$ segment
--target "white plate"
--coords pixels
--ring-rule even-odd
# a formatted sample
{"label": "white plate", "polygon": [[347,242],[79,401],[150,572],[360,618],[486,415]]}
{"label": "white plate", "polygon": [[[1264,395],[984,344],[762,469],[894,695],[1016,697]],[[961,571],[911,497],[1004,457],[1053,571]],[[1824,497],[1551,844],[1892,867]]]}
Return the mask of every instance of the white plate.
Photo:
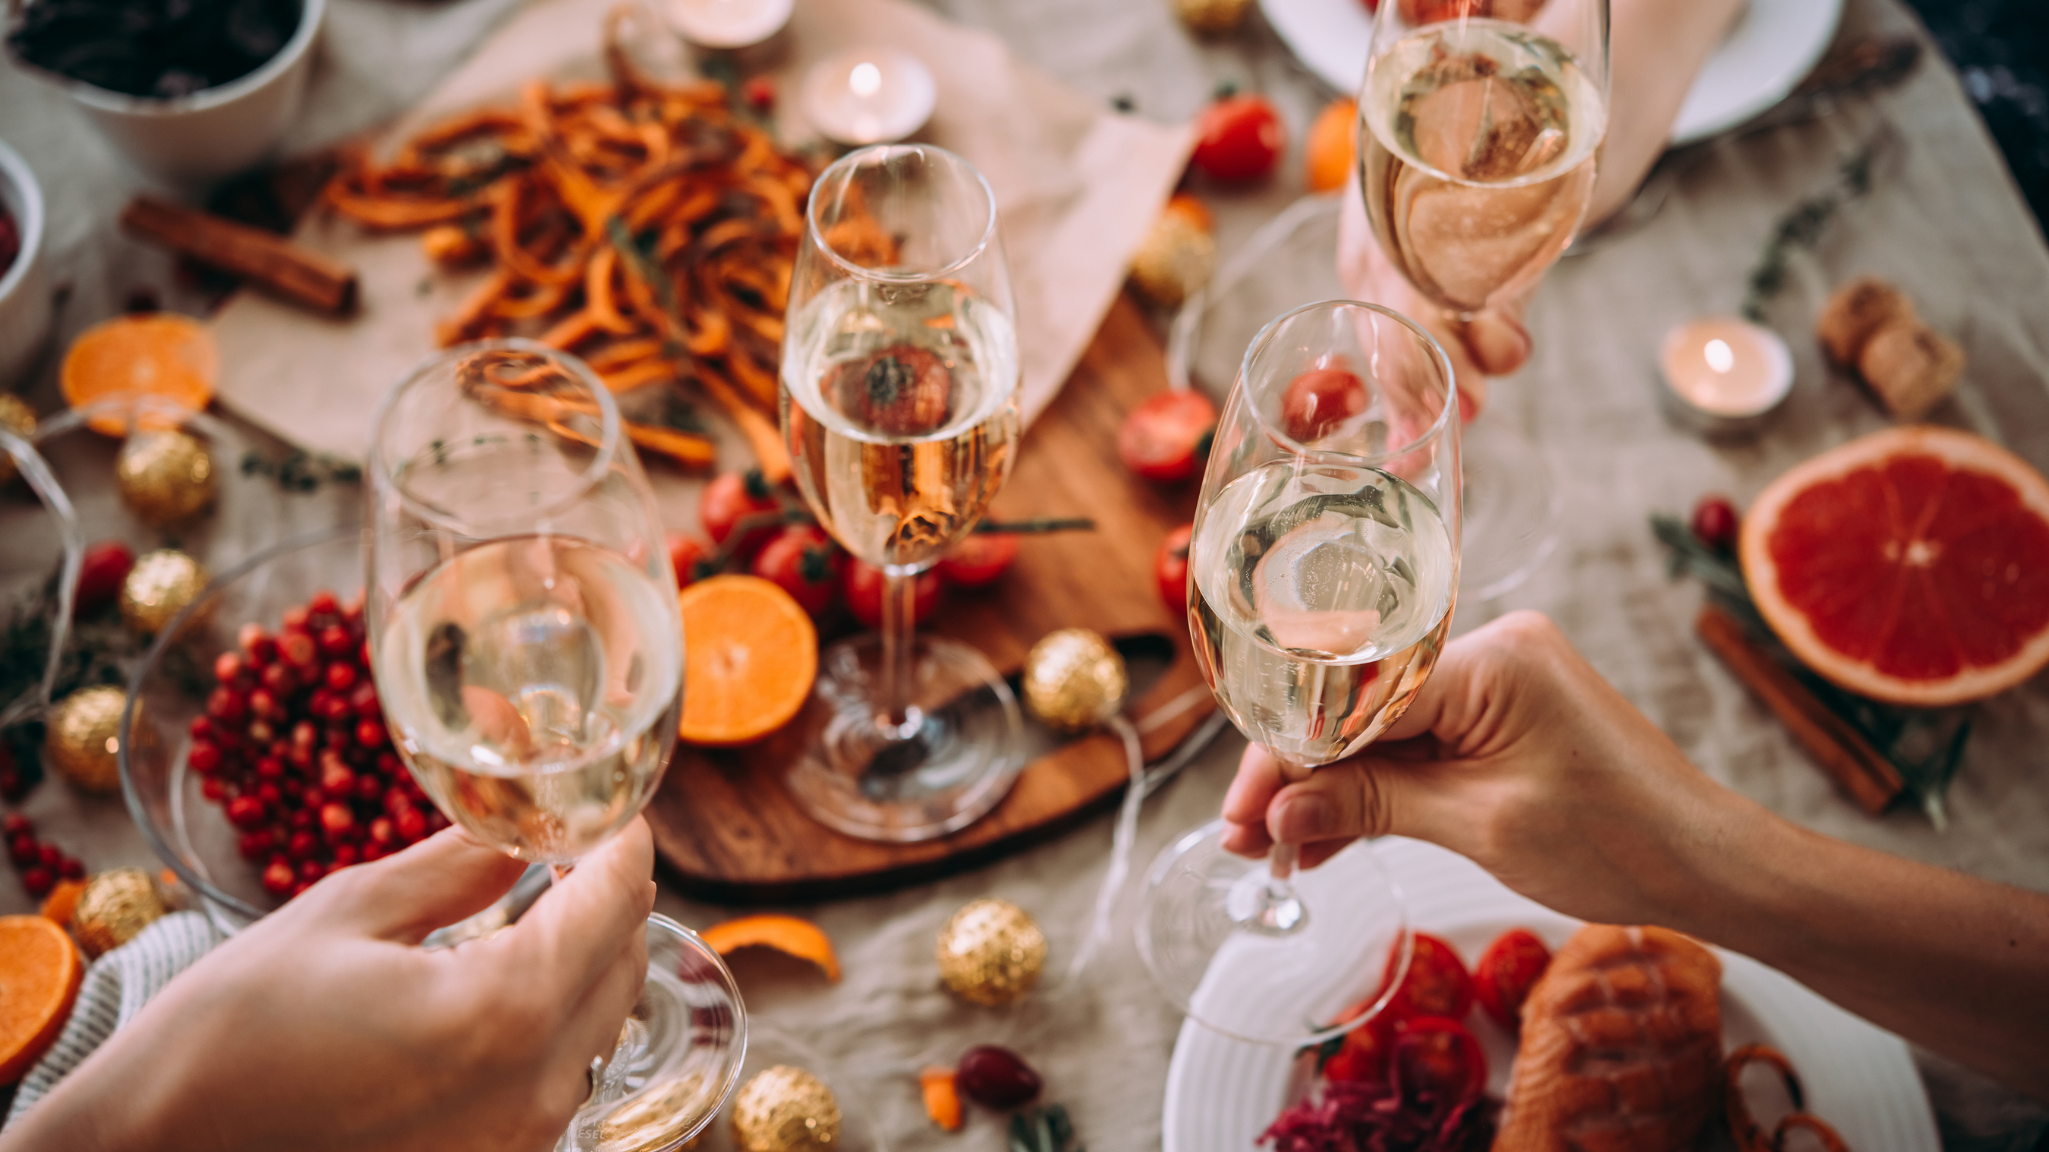
{"label": "white plate", "polygon": [[[1734,127],[1780,102],[1806,75],[1831,43],[1843,0],[1750,0],[1736,26],[1703,67],[1677,117],[1671,136],[1673,146],[1690,143]],[[1356,94],[1362,84],[1371,35],[1371,17],[1361,0],[1260,0],[1269,23],[1310,70],[1339,91]]]}
{"label": "white plate", "polygon": [[[1738,954],[1716,950],[1724,966],[1722,997],[1725,1046],[1766,1042],[1787,1056],[1802,1078],[1810,1110],[1828,1122],[1859,1152],[1938,1152],[1938,1135],[1922,1084],[1902,1040],[1836,1007],[1781,973]],[[1253,1152],[1258,1138],[1297,1088],[1294,1055],[1288,1050],[1235,1042],[1188,1021],[1181,1030],[1168,1073],[1163,1118],[1164,1152]],[[1580,925],[1510,891],[1476,865],[1448,851],[1416,841],[1388,837],[1372,849],[1358,845],[1303,878],[1332,871],[1324,886],[1341,888],[1347,863],[1376,848],[1386,869],[1404,889],[1414,927],[1445,938],[1469,959],[1510,926],[1527,926],[1555,949]],[[1475,1031],[1488,1053],[1491,1092],[1502,1093],[1513,1051],[1511,1040],[1475,1012]]]}

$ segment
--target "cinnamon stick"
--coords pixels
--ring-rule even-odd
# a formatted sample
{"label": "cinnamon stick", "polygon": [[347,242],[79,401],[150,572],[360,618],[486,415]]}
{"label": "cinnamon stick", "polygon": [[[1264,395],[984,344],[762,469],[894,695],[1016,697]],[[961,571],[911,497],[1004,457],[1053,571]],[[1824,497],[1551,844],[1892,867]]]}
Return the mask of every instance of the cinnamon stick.
{"label": "cinnamon stick", "polygon": [[1906,787],[1896,768],[1850,724],[1835,713],[1745,632],[1744,626],[1723,609],[1708,604],[1696,619],[1696,632],[1732,673],[1778,717],[1827,774],[1869,813],[1876,814],[1886,809]]}
{"label": "cinnamon stick", "polygon": [[272,233],[149,197],[137,196],[124,210],[120,223],[130,233],[162,245],[198,261],[259,284],[283,298],[323,312],[343,315],[354,307],[357,291],[356,274],[351,268]]}

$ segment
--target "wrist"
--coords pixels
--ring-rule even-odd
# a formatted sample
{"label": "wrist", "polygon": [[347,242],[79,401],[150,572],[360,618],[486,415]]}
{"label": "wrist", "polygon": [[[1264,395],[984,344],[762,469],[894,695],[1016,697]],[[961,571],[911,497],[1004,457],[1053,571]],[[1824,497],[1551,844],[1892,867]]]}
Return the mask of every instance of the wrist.
{"label": "wrist", "polygon": [[1803,830],[1761,805],[1702,777],[1703,794],[1694,801],[1696,812],[1688,834],[1675,840],[1680,861],[1671,890],[1663,894],[1664,923],[1689,935],[1749,954],[1759,952],[1763,935],[1780,922],[1781,875],[1799,851]]}

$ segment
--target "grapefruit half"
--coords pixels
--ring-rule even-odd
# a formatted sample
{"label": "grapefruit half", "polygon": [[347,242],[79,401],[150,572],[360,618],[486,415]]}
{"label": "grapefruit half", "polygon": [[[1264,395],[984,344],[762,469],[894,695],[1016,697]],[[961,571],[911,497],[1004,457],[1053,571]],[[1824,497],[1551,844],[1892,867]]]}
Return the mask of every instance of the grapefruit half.
{"label": "grapefruit half", "polygon": [[2019,457],[1978,436],[1943,428],[1913,425],[1868,435],[1823,453],[1780,476],[1755,499],[1740,531],[1740,562],[1754,602],[1780,639],[1810,668],[1848,691],[1899,705],[1935,707],[1988,697],[2020,683],[2049,663],[2049,482]]}

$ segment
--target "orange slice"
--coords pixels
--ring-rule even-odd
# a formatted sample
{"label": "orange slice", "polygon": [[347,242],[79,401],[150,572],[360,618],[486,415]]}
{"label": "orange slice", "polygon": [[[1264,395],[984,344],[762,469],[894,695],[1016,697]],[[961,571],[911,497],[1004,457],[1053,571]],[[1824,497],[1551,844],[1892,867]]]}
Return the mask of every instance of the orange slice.
{"label": "orange slice", "polygon": [[954,1069],[936,1066],[928,1066],[920,1070],[919,1079],[923,1102],[929,1118],[940,1128],[947,1131],[957,1131],[963,1126],[963,1108],[957,1085],[957,1075]]}
{"label": "orange slice", "polygon": [[1739,544],[1744,577],[1757,607],[1779,637],[1809,668],[1851,692],[1904,706],[1943,706],[1990,696],[2028,679],[2049,662],[2049,483],[2024,460],[1980,437],[1942,427],[1916,426],[1880,431],[1832,449],[1784,473],[1758,496],[1744,519]]}
{"label": "orange slice", "polygon": [[685,692],[679,734],[686,742],[715,746],[743,745],[768,735],[792,719],[807,700],[817,669],[817,634],[808,614],[786,591],[768,580],[748,575],[721,575],[691,585],[680,593],[685,662]]}
{"label": "orange slice", "polygon": [[81,983],[83,968],[78,952],[63,929],[44,916],[0,916],[0,1085],[18,1082],[59,1035],[69,1015]]}
{"label": "orange slice", "polygon": [[841,976],[839,962],[830,940],[820,928],[808,921],[787,915],[761,914],[730,920],[703,930],[700,935],[707,945],[723,957],[742,947],[767,946],[791,956],[817,964],[830,981],[837,982]]}
{"label": "orange slice", "polygon": [[1348,97],[1339,97],[1326,106],[1314,120],[1304,142],[1305,180],[1311,192],[1333,191],[1343,187],[1349,176],[1353,164],[1357,115],[1356,102]]}
{"label": "orange slice", "polygon": [[[81,407],[102,398],[129,393],[160,397],[194,411],[202,410],[210,400],[218,370],[218,356],[211,333],[191,318],[169,313],[117,317],[88,329],[73,342],[63,361],[60,379],[62,394],[71,407]],[[93,417],[88,426],[106,435],[121,436],[128,430],[124,419],[119,413]],[[162,421],[144,421],[144,427],[159,425]]]}
{"label": "orange slice", "polygon": [[38,914],[64,928],[68,928],[73,917],[78,900],[85,887],[85,882],[81,880],[64,880],[58,882],[41,904]]}

